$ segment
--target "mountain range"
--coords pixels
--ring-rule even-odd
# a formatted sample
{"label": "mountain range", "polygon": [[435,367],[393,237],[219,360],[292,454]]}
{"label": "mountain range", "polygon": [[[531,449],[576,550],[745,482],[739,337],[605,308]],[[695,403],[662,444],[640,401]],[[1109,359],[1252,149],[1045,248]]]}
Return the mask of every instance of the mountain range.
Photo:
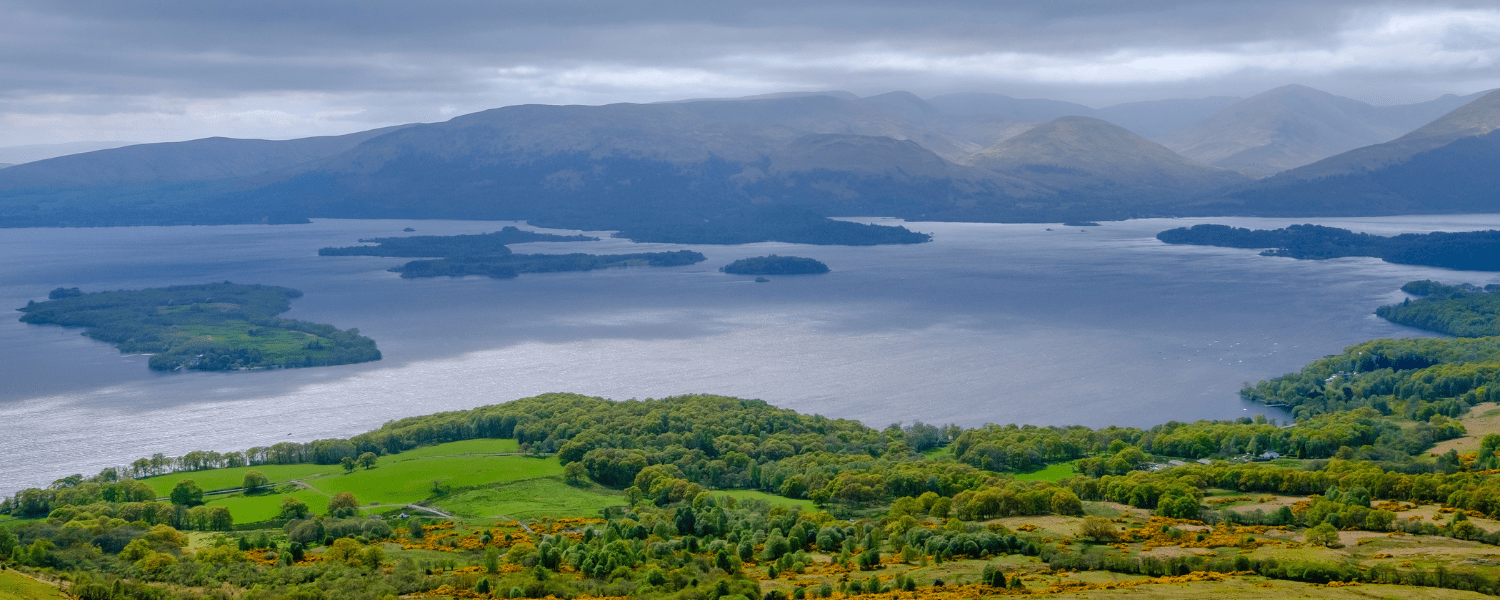
{"label": "mountain range", "polygon": [[861,98],[844,92],[795,93],[743,98],[594,106],[518,105],[482,111],[438,123],[402,125],[347,135],[278,141],[213,138],[166,144],[140,144],[28,162],[0,170],[0,226],[80,226],[303,221],[310,217],[511,219],[575,229],[618,230],[627,237],[660,241],[818,238],[889,237],[823,217],[888,215],[913,220],[1048,221],[1198,214],[1382,214],[1482,210],[1494,195],[1498,140],[1489,135],[1500,122],[1500,95],[1447,96],[1419,104],[1377,107],[1302,86],[1286,86],[1245,99],[1223,97],[1128,103],[1097,109],[1065,102],[987,94],[951,94],[924,99],[903,91]]}

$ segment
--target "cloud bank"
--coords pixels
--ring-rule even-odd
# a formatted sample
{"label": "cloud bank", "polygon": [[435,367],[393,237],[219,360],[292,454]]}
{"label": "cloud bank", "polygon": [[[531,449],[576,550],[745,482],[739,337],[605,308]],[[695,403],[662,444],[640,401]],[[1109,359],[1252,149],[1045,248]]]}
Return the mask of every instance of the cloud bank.
{"label": "cloud bank", "polygon": [[1081,1],[1038,3],[962,2],[763,2],[740,5],[668,1],[644,2],[436,0],[427,2],[270,0],[255,2],[0,0],[0,145],[110,139],[161,141],[211,136],[282,138],[344,133],[397,123],[432,121],[507,104],[644,102],[839,88],[863,95],[904,89],[925,96],[968,90],[1068,100],[1096,106],[1145,99],[1254,94],[1286,83],[1300,83],[1374,103],[1400,103],[1500,87],[1500,8],[1491,3]]}

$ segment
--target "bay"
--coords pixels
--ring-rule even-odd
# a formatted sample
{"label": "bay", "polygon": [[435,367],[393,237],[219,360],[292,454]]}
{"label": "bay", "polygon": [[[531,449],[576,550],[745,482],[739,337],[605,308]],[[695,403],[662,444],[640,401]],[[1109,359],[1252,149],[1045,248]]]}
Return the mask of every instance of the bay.
{"label": "bay", "polygon": [[[283,285],[304,291],[286,317],[358,329],[378,342],[385,359],[368,364],[248,373],[155,373],[142,356],[128,356],[67,329],[0,319],[0,430],[8,456],[0,466],[0,494],[148,456],[347,436],[374,428],[390,419],[501,402],[546,392],[566,391],[626,400],[698,392],[760,398],[778,406],[884,426],[894,422],[1128,425],[1283,414],[1238,399],[1243,384],[1295,370],[1309,361],[1371,338],[1430,335],[1374,318],[1373,308],[1403,299],[1398,286],[1415,278],[1482,284],[1500,282],[1500,275],[1388,264],[1369,257],[1311,261],[1261,257],[1248,250],[1164,245],[1152,237],[1161,230],[1204,222],[1273,229],[1308,219],[1141,219],[1085,228],[1032,224],[907,223],[935,237],[930,244],[860,248],[767,243],[736,246],[641,244],[615,239],[517,245],[515,251],[617,253],[693,249],[710,258],[694,266],[525,275],[508,281],[480,278],[404,280],[386,270],[402,259],[316,256],[319,247],[353,245],[358,238],[399,235],[409,225],[425,236],[489,232],[512,222],[320,220],[309,225],[0,230],[0,306],[20,307],[59,286],[95,291],[222,281]],[[1500,214],[1314,220],[1310,222],[1381,234],[1498,228]],[[773,277],[769,284],[716,271],[728,261],[772,253],[817,258],[834,269],[826,275]]]}

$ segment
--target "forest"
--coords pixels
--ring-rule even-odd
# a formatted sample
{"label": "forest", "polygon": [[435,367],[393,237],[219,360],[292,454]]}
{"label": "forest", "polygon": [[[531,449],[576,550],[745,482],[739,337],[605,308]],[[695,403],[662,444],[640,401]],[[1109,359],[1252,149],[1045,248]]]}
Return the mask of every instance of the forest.
{"label": "forest", "polygon": [[28,324],[86,328],[82,335],[115,345],[122,353],[151,354],[148,364],[154,370],[190,369],[212,371],[340,365],[378,360],[382,357],[373,340],[360,335],[357,329],[341,330],[333,326],[275,317],[290,309],[290,301],[303,294],[288,287],[220,283],[86,293],[77,288],[55,288],[44,302],[29,301],[20,320]]}
{"label": "forest", "polygon": [[1480,337],[1500,335],[1500,293],[1500,285],[1491,284],[1482,288],[1468,284],[1449,286],[1430,280],[1408,282],[1401,288],[1405,293],[1420,297],[1416,301],[1406,300],[1399,304],[1379,307],[1376,311],[1376,315],[1396,323],[1458,337]]}
{"label": "forest", "polygon": [[755,275],[820,274],[830,272],[828,266],[820,261],[809,258],[789,256],[780,256],[773,255],[740,259],[720,268],[722,272],[734,274]]}
{"label": "forest", "polygon": [[522,273],[538,273],[592,270],[610,268],[638,266],[668,267],[690,265],[706,260],[705,256],[695,251],[679,250],[680,251],[603,255],[578,253],[566,254],[502,254],[486,257],[462,257],[412,261],[389,270],[401,274],[401,278],[411,278],[478,275],[501,279],[518,277]]}
{"label": "forest", "polygon": [[1500,271],[1500,231],[1493,230],[1466,232],[1437,232],[1426,234],[1404,234],[1387,237],[1349,231],[1344,229],[1308,224],[1291,226],[1275,230],[1253,230],[1213,224],[1201,224],[1188,228],[1177,228],[1158,233],[1157,238],[1166,243],[1258,249],[1266,249],[1261,255],[1308,259],[1325,259],[1356,256],[1375,257],[1393,263],[1441,267],[1459,270],[1486,271]]}

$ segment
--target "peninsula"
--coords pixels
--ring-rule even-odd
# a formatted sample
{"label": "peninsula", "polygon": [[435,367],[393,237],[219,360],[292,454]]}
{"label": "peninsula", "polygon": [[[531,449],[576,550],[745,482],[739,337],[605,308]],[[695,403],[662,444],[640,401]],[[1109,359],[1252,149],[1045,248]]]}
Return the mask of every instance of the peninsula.
{"label": "peninsula", "polygon": [[1324,259],[1357,256],[1377,257],[1390,263],[1432,266],[1461,270],[1486,271],[1500,271],[1500,231],[1436,232],[1425,234],[1403,234],[1389,237],[1354,232],[1344,229],[1308,224],[1291,226],[1275,230],[1252,230],[1214,224],[1201,224],[1188,228],[1178,228],[1161,232],[1155,237],[1166,243],[1242,248],[1265,248],[1261,255],[1308,259]]}

